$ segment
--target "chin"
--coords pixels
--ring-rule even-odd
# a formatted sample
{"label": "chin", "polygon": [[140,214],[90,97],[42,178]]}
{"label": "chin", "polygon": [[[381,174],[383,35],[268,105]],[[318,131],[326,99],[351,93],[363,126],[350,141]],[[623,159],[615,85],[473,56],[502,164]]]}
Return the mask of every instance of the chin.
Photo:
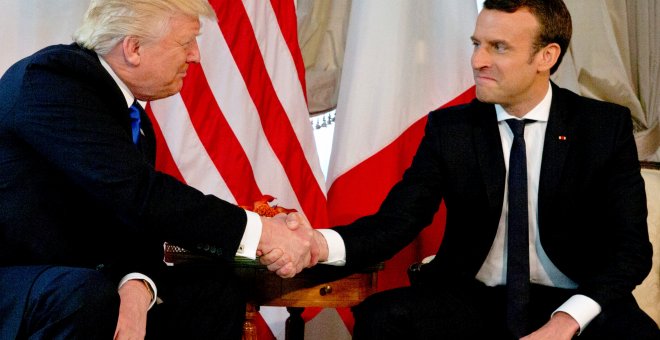
{"label": "chin", "polygon": [[482,88],[480,91],[479,87],[477,87],[475,92],[476,94],[476,98],[480,101],[486,103],[493,103],[493,100],[491,95],[489,95],[488,91],[484,91]]}

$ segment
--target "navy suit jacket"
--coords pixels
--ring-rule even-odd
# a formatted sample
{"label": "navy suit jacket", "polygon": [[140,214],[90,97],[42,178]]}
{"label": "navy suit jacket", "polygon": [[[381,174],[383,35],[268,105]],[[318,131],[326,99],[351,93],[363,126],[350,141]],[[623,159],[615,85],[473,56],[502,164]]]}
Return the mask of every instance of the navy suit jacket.
{"label": "navy suit jacket", "polygon": [[[646,276],[650,270],[652,249],[648,239],[645,191],[636,150],[629,109],[616,105],[585,98],[553,85],[553,96],[545,138],[539,187],[538,210],[540,242],[553,263],[579,285],[578,292],[590,297],[603,306],[613,299],[630,293]],[[411,165],[400,182],[393,187],[376,214],[359,219],[350,225],[335,228],[344,239],[347,253],[347,266],[359,267],[389,258],[414,239],[421,229],[429,225],[442,199],[447,207],[446,229],[436,259],[424,267],[421,278],[440,284],[461,284],[474,279],[490,250],[497,230],[503,202],[506,174],[504,159],[494,106],[474,100],[470,104],[430,112],[424,136]]]}
{"label": "navy suit jacket", "polygon": [[245,229],[246,213],[234,205],[186,186],[174,178],[154,170],[155,144],[153,133],[148,117],[142,116],[144,134],[137,148],[132,142],[126,101],[119,88],[101,64],[95,53],[73,44],[48,47],[16,63],[0,78],[0,266],[50,264],[104,269],[119,277],[136,270],[151,276],[163,263],[163,241],[168,241],[189,249],[209,250],[216,256],[233,259]]}

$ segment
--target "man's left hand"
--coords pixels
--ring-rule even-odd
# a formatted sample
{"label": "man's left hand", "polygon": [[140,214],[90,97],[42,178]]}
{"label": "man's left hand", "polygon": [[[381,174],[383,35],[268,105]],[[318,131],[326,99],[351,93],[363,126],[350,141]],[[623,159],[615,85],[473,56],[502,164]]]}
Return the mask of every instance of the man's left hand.
{"label": "man's left hand", "polygon": [[129,280],[119,288],[120,301],[119,316],[114,337],[115,340],[144,340],[146,333],[147,313],[152,299],[150,291],[145,286],[141,280]]}
{"label": "man's left hand", "polygon": [[570,340],[579,331],[579,325],[576,320],[572,318],[569,314],[562,312],[558,312],[544,325],[539,329],[525,337],[521,338],[523,340],[545,340],[543,339],[552,340]]}

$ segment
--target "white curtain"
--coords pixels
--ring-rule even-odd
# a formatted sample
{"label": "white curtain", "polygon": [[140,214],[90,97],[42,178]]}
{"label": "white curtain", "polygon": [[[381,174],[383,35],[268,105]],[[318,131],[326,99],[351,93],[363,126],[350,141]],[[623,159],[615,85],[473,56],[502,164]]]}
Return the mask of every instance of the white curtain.
{"label": "white curtain", "polygon": [[656,0],[565,0],[573,19],[573,38],[567,54],[559,70],[553,78],[558,84],[586,96],[616,103],[626,106],[631,110],[640,160],[653,161],[660,161],[660,84],[660,27],[656,22],[656,18],[660,17],[660,6]]}
{"label": "white curtain", "polygon": [[68,44],[72,43],[72,35],[82,21],[83,15],[89,6],[89,0],[59,0],[55,1],[41,0],[0,0],[0,45],[4,49],[0,55],[0,75],[4,74],[7,68],[17,61],[48,45],[57,43]]}

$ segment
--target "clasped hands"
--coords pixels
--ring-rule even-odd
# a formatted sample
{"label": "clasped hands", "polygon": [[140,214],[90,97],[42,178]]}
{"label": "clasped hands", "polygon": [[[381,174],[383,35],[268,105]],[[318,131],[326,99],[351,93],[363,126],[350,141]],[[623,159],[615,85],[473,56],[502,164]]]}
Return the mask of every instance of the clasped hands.
{"label": "clasped hands", "polygon": [[284,278],[291,278],[304,269],[316,265],[320,259],[327,259],[327,245],[324,237],[317,231],[312,228],[308,220],[300,213],[294,212],[289,214],[279,214],[273,217],[261,217],[262,223],[262,233],[258,248],[257,254],[261,263],[267,266],[269,270]]}

